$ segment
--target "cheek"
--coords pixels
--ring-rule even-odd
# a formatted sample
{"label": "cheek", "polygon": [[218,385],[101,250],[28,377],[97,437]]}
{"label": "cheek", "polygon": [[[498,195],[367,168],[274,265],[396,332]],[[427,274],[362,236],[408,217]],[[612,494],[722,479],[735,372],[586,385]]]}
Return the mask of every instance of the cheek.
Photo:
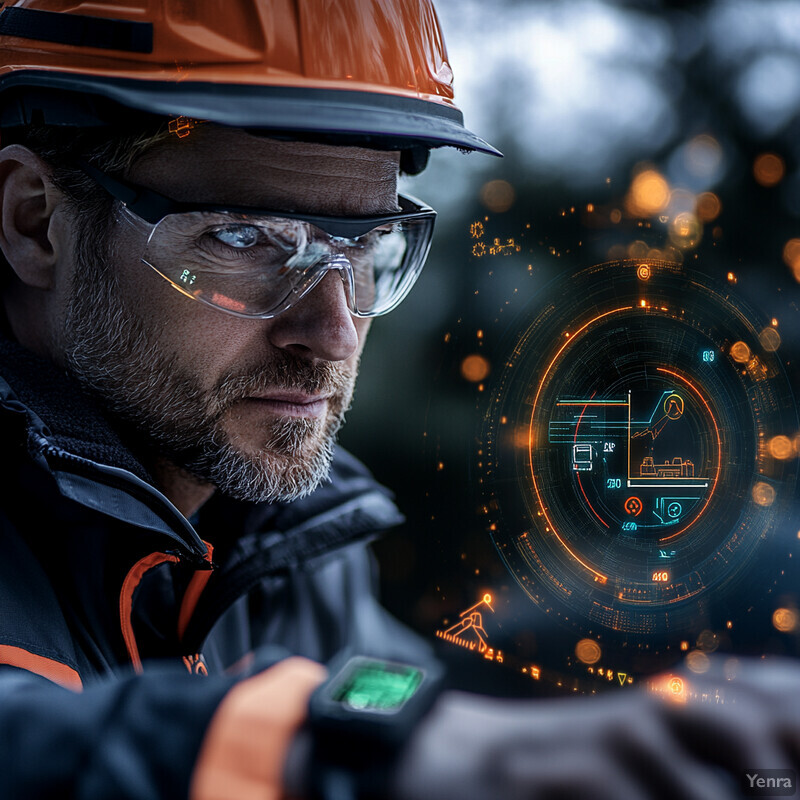
{"label": "cheek", "polygon": [[259,327],[264,322],[245,320],[221,313],[183,295],[153,269],[140,261],[139,250],[120,242],[114,260],[117,276],[118,290],[124,303],[141,321],[150,339],[167,359],[174,360],[177,368],[197,379],[201,386],[208,387],[215,385],[220,375],[228,371],[241,370],[246,356],[257,358],[263,348],[263,337]]}

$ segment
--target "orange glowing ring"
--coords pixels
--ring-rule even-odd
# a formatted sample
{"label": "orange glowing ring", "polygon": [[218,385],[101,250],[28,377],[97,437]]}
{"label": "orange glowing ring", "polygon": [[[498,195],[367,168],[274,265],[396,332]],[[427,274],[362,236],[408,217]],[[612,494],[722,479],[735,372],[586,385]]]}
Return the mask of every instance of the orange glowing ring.
{"label": "orange glowing ring", "polygon": [[709,405],[706,400],[695,386],[685,377],[674,371],[659,367],[656,370],[671,375],[686,384],[697,396],[704,405],[713,424],[717,443],[717,460],[716,469],[710,492],[707,497],[705,502],[700,510],[689,523],[680,530],[669,536],[659,540],[662,543],[672,540],[684,532],[700,518],[710,502],[716,488],[718,482],[721,463],[721,439],[718,425]]}

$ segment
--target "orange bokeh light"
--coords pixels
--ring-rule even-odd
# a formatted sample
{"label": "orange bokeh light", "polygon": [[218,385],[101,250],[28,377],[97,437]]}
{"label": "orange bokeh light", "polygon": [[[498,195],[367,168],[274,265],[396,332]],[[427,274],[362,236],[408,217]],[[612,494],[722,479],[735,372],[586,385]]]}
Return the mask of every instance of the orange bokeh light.
{"label": "orange bokeh light", "polygon": [[756,157],[753,166],[753,173],[756,181],[761,185],[767,187],[771,187],[777,185],[783,178],[785,174],[785,164],[782,158],[776,154],[772,153],[763,153]]}
{"label": "orange bokeh light", "polygon": [[746,343],[741,341],[737,341],[730,347],[730,354],[732,359],[740,363],[745,363],[749,361],[751,357],[751,353],[750,349]]}
{"label": "orange bokeh light", "polygon": [[633,178],[626,201],[626,208],[633,216],[652,216],[661,212],[667,207],[670,199],[670,187],[666,180],[660,173],[653,169],[646,169],[639,173]]}
{"label": "orange bokeh light", "polygon": [[490,374],[490,364],[486,358],[478,354],[473,354],[464,358],[461,364],[461,373],[464,378],[471,382],[478,383],[484,380]]}
{"label": "orange bokeh light", "polygon": [[785,262],[792,270],[796,280],[800,281],[800,238],[794,238],[787,241],[783,250],[783,257]]}
{"label": "orange bokeh light", "polygon": [[488,209],[494,213],[502,213],[510,209],[514,202],[515,198],[515,192],[511,184],[504,180],[497,179],[485,183],[481,189],[480,194],[481,201]]}
{"label": "orange bokeh light", "polygon": [[772,619],[773,626],[780,632],[788,633],[797,629],[800,622],[800,616],[796,610],[788,608],[777,608],[773,614]]}
{"label": "orange bokeh light", "polygon": [[703,192],[697,198],[697,216],[703,222],[709,222],[715,220],[721,212],[721,203],[717,195],[711,192]]}
{"label": "orange bokeh light", "polygon": [[752,491],[752,496],[755,503],[763,507],[771,506],[774,501],[776,496],[776,490],[770,484],[760,481],[754,484]]}
{"label": "orange bokeh light", "polygon": [[775,459],[784,460],[792,458],[795,454],[793,443],[787,436],[779,435],[769,439],[768,448],[770,453]]}
{"label": "orange bokeh light", "polygon": [[602,652],[600,647],[596,641],[587,638],[579,641],[576,646],[575,651],[576,656],[583,664],[594,664],[601,658]]}

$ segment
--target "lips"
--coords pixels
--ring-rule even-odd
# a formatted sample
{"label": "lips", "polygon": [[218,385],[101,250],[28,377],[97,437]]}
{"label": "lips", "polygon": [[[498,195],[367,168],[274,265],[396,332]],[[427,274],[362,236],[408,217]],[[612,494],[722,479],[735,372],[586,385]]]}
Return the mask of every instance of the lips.
{"label": "lips", "polygon": [[292,391],[285,391],[260,394],[248,397],[245,402],[254,403],[265,410],[281,416],[315,418],[321,416],[325,413],[330,395],[314,395]]}

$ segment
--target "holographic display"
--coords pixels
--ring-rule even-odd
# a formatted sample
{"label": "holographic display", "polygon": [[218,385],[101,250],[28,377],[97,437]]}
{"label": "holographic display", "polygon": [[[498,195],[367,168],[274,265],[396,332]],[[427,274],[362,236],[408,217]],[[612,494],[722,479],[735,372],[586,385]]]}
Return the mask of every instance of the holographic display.
{"label": "holographic display", "polygon": [[[516,341],[494,381],[481,435],[480,478],[491,537],[507,568],[531,600],[578,635],[600,643],[604,656],[613,656],[625,673],[659,667],[655,654],[678,649],[705,630],[724,630],[753,610],[757,598],[787,590],[786,561],[797,548],[797,459],[791,446],[800,429],[790,381],[777,351],[775,325],[736,294],[734,285],[667,261],[607,262],[561,280]],[[784,439],[791,457],[780,456]]]}

